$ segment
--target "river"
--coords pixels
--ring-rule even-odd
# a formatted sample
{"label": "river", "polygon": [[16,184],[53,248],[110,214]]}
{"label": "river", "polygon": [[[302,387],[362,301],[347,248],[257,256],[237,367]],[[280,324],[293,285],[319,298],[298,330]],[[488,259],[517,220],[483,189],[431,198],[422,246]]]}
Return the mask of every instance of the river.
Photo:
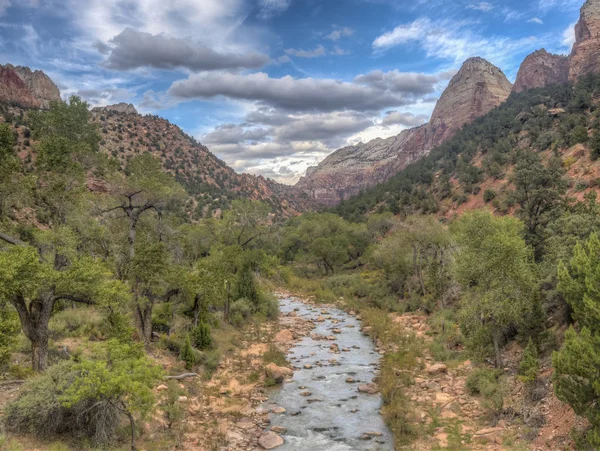
{"label": "river", "polygon": [[[271,392],[263,408],[271,410],[276,406],[284,407],[287,411],[282,414],[270,413],[271,426],[279,426],[286,429],[282,436],[286,442],[277,450],[286,451],[321,451],[363,450],[374,451],[393,450],[393,439],[379,412],[383,401],[379,394],[358,393],[358,385],[372,382],[376,374],[380,356],[375,350],[372,341],[360,332],[360,320],[338,309],[314,307],[291,297],[281,297],[280,302],[280,311],[285,314],[295,311],[298,316],[316,322],[312,335],[335,336],[335,340],[314,339],[309,336],[304,337],[290,349],[287,356],[288,360],[296,369],[292,381]],[[331,347],[335,342],[341,351],[336,354]]]}

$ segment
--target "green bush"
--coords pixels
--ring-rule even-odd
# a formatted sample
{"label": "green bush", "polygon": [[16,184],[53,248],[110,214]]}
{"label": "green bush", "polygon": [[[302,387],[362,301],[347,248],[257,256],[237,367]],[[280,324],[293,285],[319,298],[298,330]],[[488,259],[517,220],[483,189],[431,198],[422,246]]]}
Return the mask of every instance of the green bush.
{"label": "green bush", "polygon": [[199,349],[206,349],[210,347],[212,343],[212,339],[210,326],[205,323],[201,323],[192,330],[191,335],[194,346]]}
{"label": "green bush", "polygon": [[487,203],[491,201],[496,198],[496,193],[495,191],[491,189],[486,189],[483,195],[483,198],[486,203]]}
{"label": "green bush", "polygon": [[530,339],[527,346],[524,351],[519,367],[519,375],[521,380],[526,383],[531,384],[535,382],[539,368],[539,364],[537,348],[531,339]]}
{"label": "green bush", "polygon": [[287,366],[289,362],[287,360],[285,354],[274,345],[270,345],[268,350],[263,354],[263,361],[265,364],[274,363],[279,366]]}
{"label": "green bush", "polygon": [[195,354],[191,344],[190,336],[188,335],[185,339],[184,343],[180,351],[180,360],[184,362],[187,370],[191,370],[196,363],[196,354]]}
{"label": "green bush", "polygon": [[121,419],[120,413],[115,404],[105,401],[99,402],[93,399],[85,399],[69,407],[64,406],[62,399],[67,389],[78,375],[74,367],[75,362],[65,361],[52,366],[44,374],[33,379],[25,385],[16,400],[7,405],[6,412],[6,427],[10,432],[34,434],[40,438],[47,438],[61,434],[65,434],[78,438],[91,438],[95,444],[101,445],[113,442],[116,438]]}
{"label": "green bush", "polygon": [[231,323],[235,326],[239,327],[243,325],[249,318],[252,314],[253,308],[250,302],[246,299],[241,298],[237,300],[232,303],[230,307],[230,311]]}
{"label": "green bush", "polygon": [[10,362],[11,353],[14,349],[20,329],[20,324],[16,310],[5,308],[7,309],[0,308],[0,368]]}

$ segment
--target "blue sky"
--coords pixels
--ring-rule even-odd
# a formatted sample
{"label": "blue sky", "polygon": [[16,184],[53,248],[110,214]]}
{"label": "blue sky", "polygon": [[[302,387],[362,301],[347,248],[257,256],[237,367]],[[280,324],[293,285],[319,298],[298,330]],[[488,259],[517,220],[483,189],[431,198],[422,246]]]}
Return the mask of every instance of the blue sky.
{"label": "blue sky", "polygon": [[338,148],[375,138],[392,136],[404,129],[426,122],[442,90],[466,58],[480,55],[501,68],[512,82],[524,56],[541,47],[555,53],[569,53],[574,35],[572,30],[584,0],[472,0],[105,0],[0,0],[0,62],[25,65],[46,71],[60,87],[64,98],[76,93],[95,106],[125,101],[133,103],[140,112],[161,115],[193,135],[238,171],[263,175],[285,183],[293,183],[310,167]]}

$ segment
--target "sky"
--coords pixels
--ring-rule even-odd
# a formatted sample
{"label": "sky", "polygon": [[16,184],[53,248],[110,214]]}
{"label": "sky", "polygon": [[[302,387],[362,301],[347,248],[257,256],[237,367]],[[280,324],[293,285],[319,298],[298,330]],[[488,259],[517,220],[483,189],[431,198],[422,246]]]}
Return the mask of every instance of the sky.
{"label": "sky", "polygon": [[133,103],[140,113],[161,115],[193,136],[239,172],[261,175],[283,183],[294,184],[306,171],[336,149],[380,137],[385,138],[427,121],[440,94],[466,58],[478,55],[499,66],[512,82],[524,57],[540,47],[554,53],[568,54],[574,39],[573,28],[584,0],[108,0],[0,0],[0,62],[27,66],[45,71],[58,85],[64,99],[76,94],[95,106],[124,102]]}

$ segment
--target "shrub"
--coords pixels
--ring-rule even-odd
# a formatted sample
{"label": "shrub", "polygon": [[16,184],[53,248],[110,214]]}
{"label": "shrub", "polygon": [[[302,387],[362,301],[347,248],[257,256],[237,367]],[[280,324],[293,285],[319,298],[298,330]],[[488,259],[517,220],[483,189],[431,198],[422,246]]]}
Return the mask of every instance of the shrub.
{"label": "shrub", "polygon": [[491,189],[486,189],[483,195],[483,198],[486,203],[487,203],[491,201],[496,198],[496,193],[495,191]]}
{"label": "shrub", "polygon": [[475,369],[467,379],[466,386],[467,390],[473,395],[479,395],[483,398],[481,405],[486,411],[490,420],[495,422],[498,418],[503,409],[505,388],[503,382],[500,378],[502,372],[499,370],[495,370],[484,368]]}
{"label": "shrub", "polygon": [[78,375],[75,369],[75,362],[69,361],[54,365],[44,374],[33,379],[25,385],[18,398],[7,406],[6,426],[9,431],[20,433],[30,433],[42,438],[46,438],[60,434],[67,434],[71,436],[90,438],[95,445],[104,445],[114,441],[121,419],[119,410],[112,402],[97,402],[92,399],[84,399],[70,406],[65,406],[62,400],[68,387]]}
{"label": "shrub", "polygon": [[235,301],[231,304],[230,309],[231,320],[232,324],[238,327],[242,326],[252,313],[253,309],[251,303],[246,299],[242,298]]}
{"label": "shrub", "polygon": [[191,370],[196,363],[196,356],[192,347],[190,338],[189,334],[186,338],[184,343],[180,351],[180,360],[184,362],[187,370]]}
{"label": "shrub", "polygon": [[531,384],[535,382],[539,368],[539,364],[537,348],[530,338],[528,344],[524,351],[519,367],[519,375],[521,380],[526,383]]}
{"label": "shrub", "polygon": [[191,334],[193,343],[196,348],[201,349],[205,349],[210,347],[212,343],[212,339],[210,326],[205,323],[201,323],[192,330]]}

